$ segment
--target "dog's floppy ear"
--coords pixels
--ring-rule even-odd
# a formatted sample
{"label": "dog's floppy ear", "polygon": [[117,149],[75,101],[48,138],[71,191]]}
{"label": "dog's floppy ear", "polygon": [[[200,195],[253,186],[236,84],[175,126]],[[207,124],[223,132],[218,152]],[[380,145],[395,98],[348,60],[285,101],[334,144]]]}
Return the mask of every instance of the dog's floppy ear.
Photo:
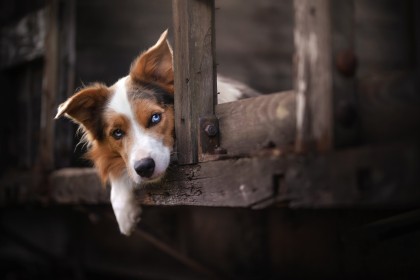
{"label": "dog's floppy ear", "polygon": [[55,117],[56,119],[64,115],[81,125],[95,137],[99,139],[102,137],[101,121],[101,113],[109,97],[110,92],[106,86],[97,84],[85,88],[81,90],[67,100],[58,107],[58,112]]}
{"label": "dog's floppy ear", "polygon": [[161,87],[170,93],[174,92],[173,58],[172,49],[167,40],[167,29],[160,37],[156,44],[140,55],[132,64],[130,72],[130,76],[134,79],[143,82],[155,84]]}

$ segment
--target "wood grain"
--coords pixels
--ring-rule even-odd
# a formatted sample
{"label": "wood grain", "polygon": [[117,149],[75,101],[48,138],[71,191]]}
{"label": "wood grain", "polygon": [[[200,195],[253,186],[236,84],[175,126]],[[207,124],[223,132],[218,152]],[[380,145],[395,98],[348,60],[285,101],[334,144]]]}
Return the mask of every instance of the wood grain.
{"label": "wood grain", "polygon": [[199,143],[198,134],[199,125],[198,121],[200,116],[214,115],[214,107],[216,103],[216,76],[214,56],[215,37],[214,18],[214,0],[173,0],[173,12],[175,43],[174,53],[175,89],[175,127],[177,139],[177,148],[178,162],[181,164],[187,164],[196,163],[199,158]]}
{"label": "wood grain", "polygon": [[333,63],[331,68],[333,93],[332,97],[333,127],[333,144],[335,148],[342,148],[352,146],[358,143],[360,132],[357,114],[356,88],[357,60],[359,53],[356,53],[355,44],[355,4],[353,0],[332,0],[330,4],[331,25],[330,27],[332,40],[331,43],[331,58]]}
{"label": "wood grain", "polygon": [[147,186],[139,192],[139,198],[142,203],[148,205],[189,205],[212,206],[250,207],[273,197],[275,190],[273,183],[274,182],[273,175],[282,173],[282,162],[272,158],[258,159],[260,158],[242,158],[240,159],[234,159],[201,163],[191,166],[179,166],[169,171],[167,178],[161,186]]}
{"label": "wood grain", "polygon": [[[420,151],[417,144],[403,143],[383,146],[370,146],[325,154],[308,156],[280,156],[273,154],[259,157],[221,160],[181,166],[172,166],[168,171],[167,176],[161,184],[148,185],[138,191],[139,202],[145,205],[158,206],[166,206],[185,205],[198,206],[263,208],[275,204],[283,207],[311,209],[315,208],[378,207],[412,207],[420,204],[420,191],[418,187],[420,162]],[[101,187],[100,182],[93,169],[70,169],[53,173],[50,182],[50,201],[68,204],[83,202],[95,204],[108,202],[108,198]]]}
{"label": "wood grain", "polygon": [[43,56],[45,52],[45,40],[47,29],[47,23],[46,19],[47,11],[45,8],[30,14],[23,18],[13,25],[5,26],[0,29],[0,69],[3,69],[21,64]]}
{"label": "wood grain", "polygon": [[[70,0],[60,4],[61,17],[60,18],[58,50],[58,89],[55,96],[56,108],[69,97],[74,94],[75,90],[76,44],[75,40],[76,34],[76,4],[74,0]],[[74,128],[73,124],[67,121],[62,120],[54,122],[55,126],[54,131],[54,168],[61,168],[71,166],[71,159],[74,153]]]}
{"label": "wood grain", "polygon": [[261,96],[218,105],[216,107],[216,115],[219,120],[219,125],[221,133],[220,142],[221,147],[227,150],[228,155],[234,156],[239,155],[249,155],[268,146],[275,146],[281,149],[291,147],[294,143],[296,132],[296,100],[294,91],[285,92]]}
{"label": "wood grain", "polygon": [[55,96],[58,90],[58,48],[59,24],[58,19],[59,13],[59,4],[57,0],[50,0],[48,3],[48,9],[47,16],[48,28],[47,35],[45,39],[46,52],[45,53],[44,75],[42,88],[41,111],[40,136],[39,159],[38,167],[44,171],[49,171],[53,169],[54,165],[54,121],[53,117],[56,110]]}
{"label": "wood grain", "polygon": [[332,110],[333,106],[332,95],[333,93],[331,64],[332,41],[330,30],[331,26],[330,21],[330,1],[326,0],[317,0],[313,1],[299,0],[294,0],[295,18],[295,29],[294,33],[295,51],[295,77],[294,86],[297,96],[297,129],[296,150],[299,152],[315,149],[321,151],[326,151],[331,150],[333,143],[333,114]]}

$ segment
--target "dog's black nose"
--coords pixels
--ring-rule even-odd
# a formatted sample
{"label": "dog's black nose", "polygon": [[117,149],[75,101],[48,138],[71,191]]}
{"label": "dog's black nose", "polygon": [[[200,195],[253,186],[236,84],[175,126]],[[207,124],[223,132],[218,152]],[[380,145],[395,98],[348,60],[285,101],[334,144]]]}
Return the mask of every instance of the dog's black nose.
{"label": "dog's black nose", "polygon": [[145,158],[143,159],[138,161],[134,163],[134,168],[139,176],[148,178],[152,176],[155,168],[155,163],[153,159],[151,158]]}

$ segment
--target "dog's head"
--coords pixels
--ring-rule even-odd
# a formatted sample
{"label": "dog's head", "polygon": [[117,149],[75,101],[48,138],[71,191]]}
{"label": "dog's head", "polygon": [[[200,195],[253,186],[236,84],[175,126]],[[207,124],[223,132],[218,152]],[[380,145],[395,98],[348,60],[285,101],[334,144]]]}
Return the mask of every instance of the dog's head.
{"label": "dog's head", "polygon": [[173,98],[174,91],[172,50],[166,39],[167,34],[165,30],[156,44],[138,57],[132,64],[129,75],[121,79],[110,87],[99,84],[86,87],[71,97],[65,102],[59,106],[56,118],[64,115],[75,121],[80,127],[84,133],[84,141],[88,142],[89,150],[87,155],[94,163],[101,177],[105,181],[111,176],[116,178],[127,174],[137,184],[146,181],[156,180],[164,174],[169,164],[170,156],[174,142],[174,121]]}

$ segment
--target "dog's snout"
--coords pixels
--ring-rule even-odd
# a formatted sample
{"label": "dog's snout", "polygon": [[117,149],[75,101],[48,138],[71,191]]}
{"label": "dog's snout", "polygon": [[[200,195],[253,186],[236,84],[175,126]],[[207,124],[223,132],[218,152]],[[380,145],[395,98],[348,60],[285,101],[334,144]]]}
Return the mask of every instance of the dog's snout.
{"label": "dog's snout", "polygon": [[152,176],[155,168],[155,161],[151,158],[146,158],[135,162],[134,164],[134,168],[137,174],[141,176],[141,177],[145,177],[148,178]]}

